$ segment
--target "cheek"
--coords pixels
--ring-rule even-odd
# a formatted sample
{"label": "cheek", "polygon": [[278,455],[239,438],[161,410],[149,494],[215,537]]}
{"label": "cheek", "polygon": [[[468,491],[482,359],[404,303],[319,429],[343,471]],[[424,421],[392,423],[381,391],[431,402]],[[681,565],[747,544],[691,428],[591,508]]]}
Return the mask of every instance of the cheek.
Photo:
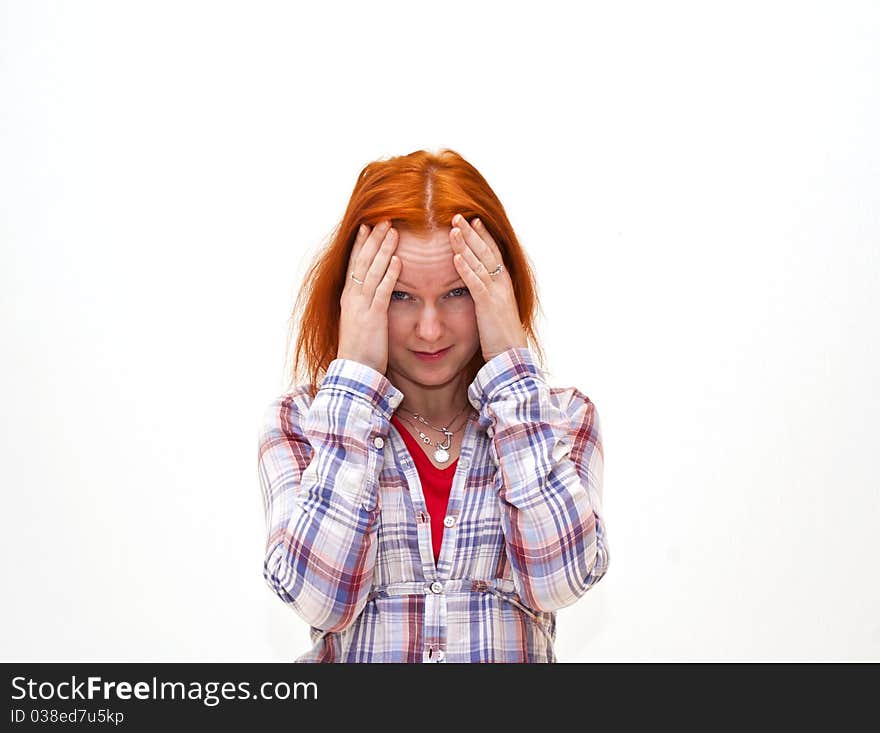
{"label": "cheek", "polygon": [[472,314],[475,314],[474,303],[472,299],[466,297],[462,297],[449,302],[447,309],[447,312],[458,318],[465,318]]}
{"label": "cheek", "polygon": [[455,330],[461,337],[475,337],[478,327],[475,307],[471,298],[463,302],[457,302],[449,307],[447,311],[447,324],[450,328]]}
{"label": "cheek", "polygon": [[390,336],[400,333],[404,330],[405,320],[399,314],[395,314],[393,309],[389,309],[388,314],[388,332]]}
{"label": "cheek", "polygon": [[452,314],[458,324],[463,328],[471,328],[476,330],[477,326],[477,322],[475,305],[472,299],[468,298],[457,304],[453,314]]}

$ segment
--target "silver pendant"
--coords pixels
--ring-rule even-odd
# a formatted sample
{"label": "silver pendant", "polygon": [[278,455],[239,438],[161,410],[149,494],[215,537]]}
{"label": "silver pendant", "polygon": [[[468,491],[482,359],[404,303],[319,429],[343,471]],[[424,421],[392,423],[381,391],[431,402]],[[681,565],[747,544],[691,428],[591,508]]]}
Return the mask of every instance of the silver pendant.
{"label": "silver pendant", "polygon": [[444,463],[449,460],[450,456],[448,452],[444,449],[438,447],[434,453],[434,459],[439,463]]}

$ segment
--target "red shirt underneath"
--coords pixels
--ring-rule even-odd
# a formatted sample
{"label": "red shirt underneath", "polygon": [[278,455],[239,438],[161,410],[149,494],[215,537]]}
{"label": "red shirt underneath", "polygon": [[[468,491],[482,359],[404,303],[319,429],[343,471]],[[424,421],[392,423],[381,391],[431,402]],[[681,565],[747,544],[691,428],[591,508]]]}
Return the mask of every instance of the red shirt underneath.
{"label": "red shirt underneath", "polygon": [[395,413],[390,419],[402,436],[415,464],[421,483],[428,513],[430,517],[432,541],[435,563],[439,561],[446,510],[458,459],[454,460],[447,468],[439,469],[434,466],[421,446],[420,441],[412,436]]}

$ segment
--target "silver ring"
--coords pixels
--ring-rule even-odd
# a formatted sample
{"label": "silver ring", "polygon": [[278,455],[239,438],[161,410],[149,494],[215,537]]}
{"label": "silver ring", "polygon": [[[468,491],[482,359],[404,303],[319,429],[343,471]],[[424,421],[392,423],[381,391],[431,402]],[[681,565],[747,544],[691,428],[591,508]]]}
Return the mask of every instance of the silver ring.
{"label": "silver ring", "polygon": [[488,274],[492,277],[493,277],[503,271],[503,264],[499,264],[495,269]]}
{"label": "silver ring", "polygon": [[353,272],[352,274],[350,274],[351,279],[355,281],[357,284],[362,285],[364,284],[364,281],[360,280],[354,276]]}

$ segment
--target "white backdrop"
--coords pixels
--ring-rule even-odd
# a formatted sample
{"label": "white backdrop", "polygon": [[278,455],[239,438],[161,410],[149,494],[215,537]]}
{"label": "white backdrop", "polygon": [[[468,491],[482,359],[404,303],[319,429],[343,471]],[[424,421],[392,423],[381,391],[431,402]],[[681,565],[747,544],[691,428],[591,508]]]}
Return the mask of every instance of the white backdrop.
{"label": "white backdrop", "polygon": [[454,148],[481,170],[502,201],[536,268],[543,307],[541,331],[556,384],[577,386],[598,404],[605,440],[605,504],[611,555],[609,574],[577,604],[558,612],[559,660],[880,660],[880,483],[873,465],[880,433],[878,330],[880,162],[878,99],[880,11],[869,2],[472,3],[38,2],[2,2],[0,162],[3,379],[0,652],[3,661],[290,661],[309,647],[307,626],[269,590],[261,576],[265,530],[256,464],[256,435],[263,407],[282,390],[287,319],[306,265],[341,216],[360,168],[372,159],[421,149]]}

